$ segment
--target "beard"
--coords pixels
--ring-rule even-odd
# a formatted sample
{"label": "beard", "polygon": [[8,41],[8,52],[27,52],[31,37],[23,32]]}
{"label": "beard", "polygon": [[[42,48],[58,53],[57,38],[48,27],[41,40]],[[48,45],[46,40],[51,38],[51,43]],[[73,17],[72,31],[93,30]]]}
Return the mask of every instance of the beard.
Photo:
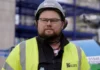
{"label": "beard", "polygon": [[48,42],[49,42],[56,39],[60,37],[61,33],[61,31],[58,33],[56,33],[56,32],[52,30],[52,33],[50,34],[46,33],[46,30],[45,30],[40,34],[38,33],[39,36]]}

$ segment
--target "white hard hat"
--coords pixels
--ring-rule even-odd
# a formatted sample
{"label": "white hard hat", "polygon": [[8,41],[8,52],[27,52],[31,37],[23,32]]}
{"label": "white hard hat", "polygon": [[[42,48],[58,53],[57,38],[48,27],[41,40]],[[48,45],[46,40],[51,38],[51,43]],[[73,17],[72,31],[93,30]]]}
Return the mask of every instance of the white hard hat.
{"label": "white hard hat", "polygon": [[57,9],[61,12],[64,17],[65,17],[64,11],[60,4],[56,1],[54,0],[44,0],[39,6],[35,14],[36,17],[37,15],[39,11],[39,10],[49,8]]}
{"label": "white hard hat", "polygon": [[[39,6],[35,14],[35,19],[38,20],[40,13],[38,13],[42,10],[49,9],[58,10],[60,12],[60,16],[65,23],[65,16],[63,8],[61,6],[57,1],[53,0],[44,0]],[[66,21],[64,28],[67,26],[67,22]]]}

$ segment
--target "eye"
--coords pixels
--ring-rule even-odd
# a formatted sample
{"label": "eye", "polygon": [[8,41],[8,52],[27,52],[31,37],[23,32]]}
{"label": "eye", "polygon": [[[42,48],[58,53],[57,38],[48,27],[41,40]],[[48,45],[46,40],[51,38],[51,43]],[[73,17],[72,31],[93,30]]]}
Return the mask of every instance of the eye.
{"label": "eye", "polygon": [[51,22],[56,22],[60,21],[60,19],[51,19]]}
{"label": "eye", "polygon": [[44,21],[48,22],[48,19],[42,19],[42,21]]}
{"label": "eye", "polygon": [[39,18],[39,20],[44,22],[48,22],[49,19],[45,18]]}

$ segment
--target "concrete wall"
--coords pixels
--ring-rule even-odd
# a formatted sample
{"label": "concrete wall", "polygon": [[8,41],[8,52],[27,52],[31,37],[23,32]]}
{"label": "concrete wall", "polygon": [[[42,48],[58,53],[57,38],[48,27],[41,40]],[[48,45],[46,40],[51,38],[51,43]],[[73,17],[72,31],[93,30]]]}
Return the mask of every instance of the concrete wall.
{"label": "concrete wall", "polygon": [[[14,38],[15,34],[14,36],[15,32],[15,0],[0,0],[0,50],[5,49],[7,49],[11,47],[14,43]],[[4,57],[0,55],[0,69],[4,63],[5,58]],[[1,52],[0,52],[1,55],[3,53]]]}

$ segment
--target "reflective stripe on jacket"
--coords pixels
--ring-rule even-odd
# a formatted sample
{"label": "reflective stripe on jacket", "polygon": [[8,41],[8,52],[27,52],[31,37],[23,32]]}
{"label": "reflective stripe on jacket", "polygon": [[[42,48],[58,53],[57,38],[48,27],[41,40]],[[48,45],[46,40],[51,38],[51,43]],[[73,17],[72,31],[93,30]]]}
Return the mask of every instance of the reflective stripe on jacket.
{"label": "reflective stripe on jacket", "polygon": [[[37,43],[36,38],[31,38],[33,39],[30,39],[21,43],[14,48],[14,49],[10,54],[7,59],[3,68],[1,69],[4,70],[38,70],[39,59],[38,52],[38,47]],[[68,44],[64,47],[64,51],[62,59],[62,64],[61,69],[64,70],[89,70],[89,65],[87,61],[86,57],[83,51],[82,52],[80,48],[75,46],[74,44],[70,42],[70,43]]]}

